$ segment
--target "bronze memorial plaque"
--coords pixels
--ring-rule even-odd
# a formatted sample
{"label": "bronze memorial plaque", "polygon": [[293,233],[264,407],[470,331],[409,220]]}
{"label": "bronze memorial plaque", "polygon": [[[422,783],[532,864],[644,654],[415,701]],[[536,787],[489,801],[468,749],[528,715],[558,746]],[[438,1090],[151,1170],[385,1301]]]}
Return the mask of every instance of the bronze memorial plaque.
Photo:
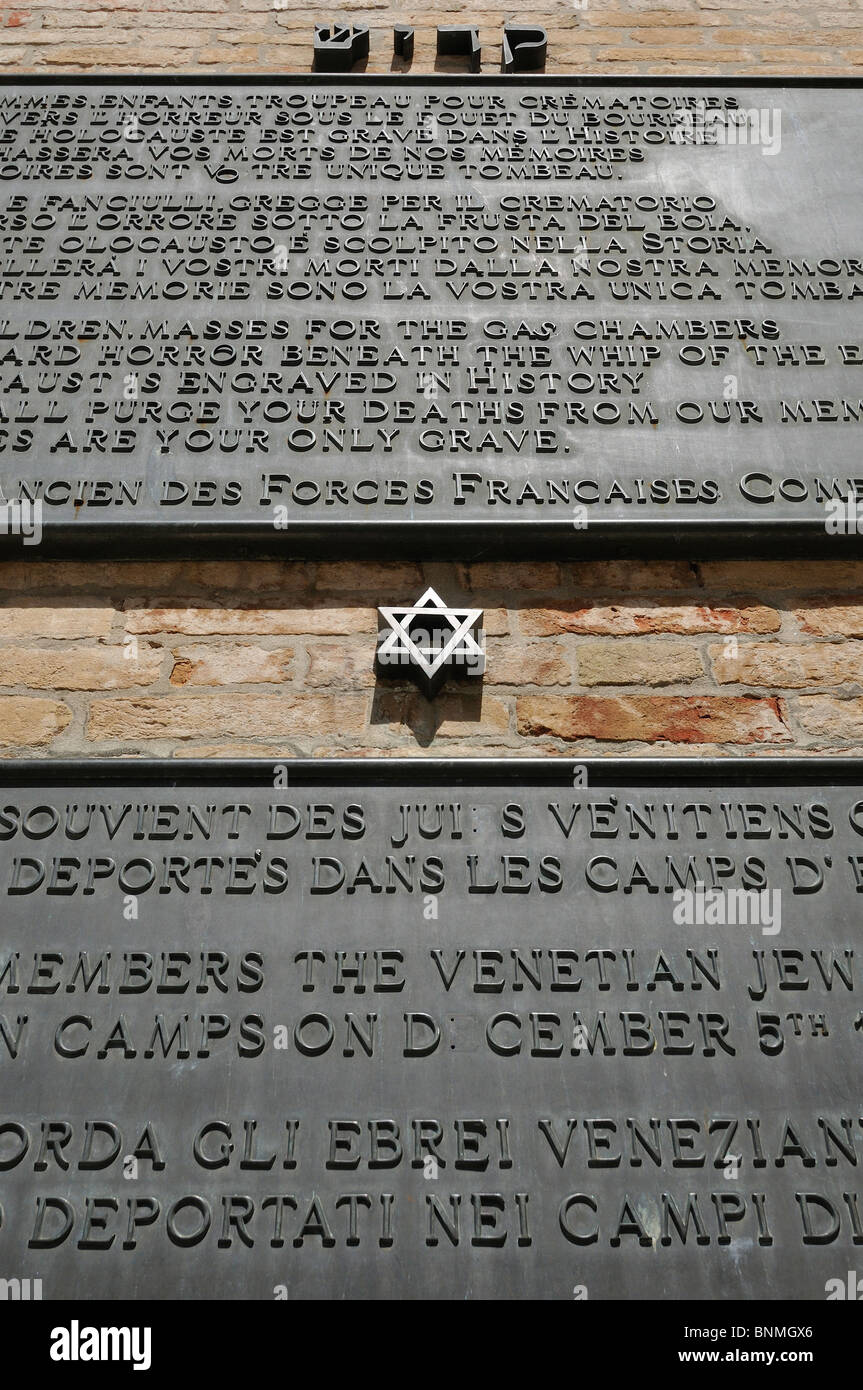
{"label": "bronze memorial plaque", "polygon": [[863,1237],[859,920],[863,879],[863,767],[855,761],[741,759],[736,761],[404,761],[193,763],[79,761],[1,765],[0,856],[4,927],[0,977],[0,1245],[4,1275],[37,1283],[43,1299],[652,1298],[824,1300],[858,1260]]}
{"label": "bronze memorial plaque", "polygon": [[508,77],[6,78],[0,87],[0,470],[7,546],[40,540],[32,554],[147,552],[208,546],[216,553],[348,551],[528,553],[539,544],[576,557],[607,547],[657,549],[681,542],[746,550],[857,541],[863,481],[859,442],[863,416],[863,106],[857,81]]}

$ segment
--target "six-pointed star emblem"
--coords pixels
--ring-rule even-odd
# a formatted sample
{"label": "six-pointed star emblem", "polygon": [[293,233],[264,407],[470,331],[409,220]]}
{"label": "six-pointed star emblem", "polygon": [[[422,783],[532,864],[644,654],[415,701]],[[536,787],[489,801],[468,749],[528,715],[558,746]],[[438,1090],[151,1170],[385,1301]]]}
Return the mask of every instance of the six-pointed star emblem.
{"label": "six-pointed star emblem", "polygon": [[382,673],[390,675],[409,674],[418,680],[429,695],[434,694],[451,666],[457,668],[460,674],[483,675],[485,659],[480,625],[483,613],[482,609],[448,607],[430,586],[413,606],[378,608],[381,626],[378,642],[377,663]]}

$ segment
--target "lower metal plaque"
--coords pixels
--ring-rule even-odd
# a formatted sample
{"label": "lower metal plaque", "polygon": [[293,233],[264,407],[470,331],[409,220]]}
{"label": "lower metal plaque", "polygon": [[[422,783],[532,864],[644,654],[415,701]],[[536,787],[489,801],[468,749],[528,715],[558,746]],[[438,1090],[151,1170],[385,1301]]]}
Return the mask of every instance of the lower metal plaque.
{"label": "lower metal plaque", "polygon": [[21,763],[0,768],[0,879],[4,901],[0,993],[0,1273],[5,1294],[37,1289],[42,1298],[268,1299],[326,1298],[825,1298],[853,1265],[862,1236],[860,1061],[863,1033],[858,933],[863,882],[863,765],[844,761],[360,762],[324,763]]}

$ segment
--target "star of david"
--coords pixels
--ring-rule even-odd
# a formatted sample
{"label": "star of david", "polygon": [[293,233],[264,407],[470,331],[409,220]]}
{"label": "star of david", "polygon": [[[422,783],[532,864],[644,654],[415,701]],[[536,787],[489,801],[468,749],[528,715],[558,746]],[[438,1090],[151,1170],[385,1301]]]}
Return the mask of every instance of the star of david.
{"label": "star of david", "polygon": [[483,675],[485,659],[480,626],[483,609],[448,607],[430,586],[413,606],[379,608],[380,630],[377,653],[377,664],[381,673],[391,675],[410,674],[432,696],[445,679],[448,668],[457,668],[460,674]]}

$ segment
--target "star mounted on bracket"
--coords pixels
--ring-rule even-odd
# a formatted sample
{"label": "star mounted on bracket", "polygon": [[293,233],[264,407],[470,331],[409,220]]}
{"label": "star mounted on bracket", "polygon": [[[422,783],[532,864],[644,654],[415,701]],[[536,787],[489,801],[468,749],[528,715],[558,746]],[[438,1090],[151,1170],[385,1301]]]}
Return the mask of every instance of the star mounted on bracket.
{"label": "star mounted on bracket", "polygon": [[485,668],[485,655],[481,625],[483,609],[448,607],[430,586],[414,605],[401,607],[378,607],[380,631],[375,664],[380,674],[390,676],[406,675],[416,680],[429,699],[435,694],[451,669],[461,675],[482,676]]}

